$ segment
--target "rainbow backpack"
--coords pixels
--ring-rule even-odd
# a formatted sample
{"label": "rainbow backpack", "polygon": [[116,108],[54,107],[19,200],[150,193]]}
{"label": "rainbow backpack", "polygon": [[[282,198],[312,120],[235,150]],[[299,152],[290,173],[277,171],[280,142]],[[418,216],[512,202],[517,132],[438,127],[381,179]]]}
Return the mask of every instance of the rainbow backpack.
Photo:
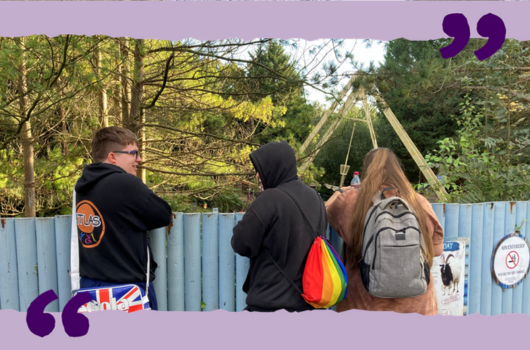
{"label": "rainbow backpack", "polygon": [[[317,234],[301,209],[288,192],[281,190],[289,196],[300,210],[304,218],[313,231],[315,238],[309,252],[305,266],[302,280],[303,288],[302,292],[295,284],[276,263],[267,250],[266,252],[270,258],[285,278],[287,278],[300,294],[306,302],[316,308],[328,308],[333,306],[344,299],[347,293],[347,274],[345,268],[338,255],[331,245],[324,236]],[[322,206],[322,201],[319,196],[319,201]]]}

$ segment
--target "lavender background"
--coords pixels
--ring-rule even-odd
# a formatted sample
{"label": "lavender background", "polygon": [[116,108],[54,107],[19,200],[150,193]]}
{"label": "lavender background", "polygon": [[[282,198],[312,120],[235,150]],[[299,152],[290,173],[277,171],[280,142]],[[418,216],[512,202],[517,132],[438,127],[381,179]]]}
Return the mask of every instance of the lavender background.
{"label": "lavender background", "polygon": [[[259,37],[318,39],[323,38],[354,38],[388,40],[404,37],[414,41],[446,37],[442,29],[443,18],[449,13],[464,13],[471,27],[471,38],[479,37],[475,24],[485,14],[492,13],[502,18],[506,26],[508,39],[528,40],[530,32],[527,25],[530,2],[462,2],[458,1],[360,2],[355,1],[317,2],[55,2],[38,2],[0,2],[0,36],[23,36],[37,34],[52,36],[63,34],[125,36],[140,38],[175,40],[192,37],[203,40],[237,37],[249,40]],[[521,314],[484,317],[477,314],[465,317],[404,315],[382,312],[349,311],[339,314],[332,311],[315,311],[292,315],[283,311],[270,314],[215,312],[208,313],[147,311],[130,314],[115,312],[89,314],[90,330],[86,336],[72,339],[65,333],[59,313],[52,313],[56,320],[55,330],[44,339],[33,335],[26,326],[26,314],[4,309],[0,314],[0,338],[2,348],[19,347],[23,349],[94,349],[99,347],[142,348],[222,348],[239,349],[300,348],[305,349],[376,348],[446,349],[450,347],[505,347],[523,349],[528,347],[525,335],[530,325],[530,316]]]}
{"label": "lavender background", "polygon": [[530,32],[526,26],[530,5],[528,1],[509,2],[479,1],[389,1],[359,2],[355,1],[307,2],[201,2],[197,1],[175,2],[170,1],[154,2],[110,2],[106,1],[60,2],[39,1],[35,2],[0,2],[0,36],[22,36],[36,34],[55,36],[61,34],[83,34],[88,35],[103,34],[111,36],[126,36],[138,38],[174,40],[193,37],[202,40],[210,40],[231,37],[250,40],[258,37],[318,39],[323,38],[354,38],[388,40],[404,37],[411,40],[424,40],[447,37],[442,29],[443,18],[449,13],[463,13],[467,18],[471,28],[471,38],[479,37],[475,25],[484,14],[492,13],[502,18],[507,28],[507,37],[522,40],[528,40]]}

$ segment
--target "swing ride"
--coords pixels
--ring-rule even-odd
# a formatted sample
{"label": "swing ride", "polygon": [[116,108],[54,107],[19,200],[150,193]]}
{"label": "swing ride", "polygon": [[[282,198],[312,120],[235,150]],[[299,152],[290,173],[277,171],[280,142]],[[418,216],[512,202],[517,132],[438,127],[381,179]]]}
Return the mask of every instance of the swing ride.
{"label": "swing ride", "polygon": [[[298,172],[304,174],[316,157],[324,144],[328,141],[344,119],[354,120],[353,128],[345,161],[340,167],[341,180],[340,187],[343,186],[345,177],[349,171],[349,167],[347,164],[356,124],[358,122],[363,122],[367,124],[372,141],[373,147],[377,148],[377,142],[370,114],[368,102],[368,95],[363,87],[352,88],[354,82],[358,76],[354,73],[348,82],[332,104],[324,113],[322,117],[299,149],[300,154],[304,155],[319,132],[326,123],[329,118],[349,91],[349,94],[339,110],[335,119],[331,123],[328,129],[309,154],[305,156]],[[426,162],[421,154],[390,108],[374,86],[375,93],[371,95],[377,103],[378,107],[387,119],[432,188],[440,201],[446,201],[447,192]],[[364,118],[350,118],[346,117],[355,104],[360,101],[363,102]]]}

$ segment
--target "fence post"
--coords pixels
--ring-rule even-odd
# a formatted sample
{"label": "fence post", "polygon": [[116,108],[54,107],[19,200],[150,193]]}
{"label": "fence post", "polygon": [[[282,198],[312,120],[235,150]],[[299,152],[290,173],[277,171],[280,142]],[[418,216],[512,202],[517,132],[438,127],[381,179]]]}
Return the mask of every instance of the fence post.
{"label": "fence post", "polygon": [[[489,260],[488,266],[490,269],[490,280],[491,278],[491,258],[493,251],[498,243],[503,237],[505,234],[505,226],[506,202],[496,202],[494,209],[494,225],[493,240],[492,249],[483,253],[490,255],[489,256]],[[492,283],[491,315],[493,316],[498,315],[502,313],[502,296],[503,292],[501,287],[495,283]]]}
{"label": "fence post", "polygon": [[482,262],[483,229],[484,227],[484,204],[482,203],[472,205],[471,235],[470,242],[470,275],[468,293],[468,315],[475,313],[480,313],[481,300]]}
{"label": "fence post", "polygon": [[155,280],[152,282],[154,287],[159,311],[167,311],[167,265],[166,242],[166,234],[167,228],[163,227],[149,231],[150,239],[150,244],[153,256],[153,258],[158,265],[158,266],[155,272]]}
{"label": "fence post", "polygon": [[445,231],[445,218],[446,204],[444,203],[432,203],[431,205],[439,221],[444,233],[444,236],[446,236]]}
{"label": "fence post", "polygon": [[185,311],[185,299],[184,301],[185,292],[184,283],[185,285],[184,270],[184,228],[183,213],[179,212],[180,213],[173,213],[172,224],[167,239],[167,246],[168,264],[167,268],[168,276],[168,311]]}
{"label": "fence post", "polygon": [[32,301],[39,296],[38,284],[37,257],[35,231],[35,218],[17,218],[15,221],[15,230],[17,253],[18,281],[19,283],[19,300],[21,312],[26,312]]}
{"label": "fence post", "polygon": [[235,311],[235,254],[231,246],[231,239],[233,232],[235,214],[225,213],[219,215],[219,278],[220,282],[219,295],[219,308],[228,311]]}
{"label": "fence post", "polygon": [[[522,312],[526,314],[530,314],[530,276],[527,276],[523,283]],[[529,221],[524,224],[521,233],[525,232],[526,239],[530,241],[530,206],[529,202],[525,202],[527,203],[526,211],[526,215],[525,219]]]}
{"label": "fence post", "polygon": [[[466,238],[471,239],[471,235],[472,213],[473,213],[471,204],[459,204],[458,229],[458,237],[462,237]],[[464,307],[465,311],[464,315],[469,315],[469,286],[471,278],[470,273],[470,268],[469,266],[471,253],[470,250],[470,246],[467,246],[465,252],[466,252],[465,261],[466,267],[465,265],[464,272],[465,277],[463,300],[464,298]]]}
{"label": "fence post", "polygon": [[206,305],[202,311],[213,311],[219,309],[219,255],[218,232],[218,213],[202,213],[202,267],[203,289],[203,300]]}
{"label": "fence post", "polygon": [[19,300],[19,289],[18,278],[17,257],[15,231],[15,219],[7,218],[1,218],[0,221],[1,225],[0,226],[0,310],[11,309],[20,311]]}
{"label": "fence post", "polygon": [[71,223],[72,215],[60,215],[55,217],[56,246],[57,262],[57,270],[59,311],[62,312],[64,307],[71,297],[71,282],[69,273],[70,271],[70,257],[71,235]]}
{"label": "fence post", "polygon": [[[503,236],[515,232],[516,202],[506,202],[505,207],[505,227],[503,232]],[[507,314],[512,313],[513,307],[513,288],[508,289],[502,289],[502,314]]]}
{"label": "fence post", "polygon": [[[523,313],[523,291],[524,287],[523,282],[514,288],[512,297],[513,299],[512,309],[512,313]],[[515,224],[520,227],[523,222],[526,218],[527,202],[517,201],[515,208]],[[524,237],[525,234],[526,224],[523,224],[521,228],[521,233]]]}
{"label": "fence post", "polygon": [[493,250],[494,220],[495,204],[494,202],[485,203],[484,210],[484,221],[483,228],[484,226],[482,241],[482,255],[481,278],[481,302],[480,313],[485,316],[491,316],[492,296],[492,290],[493,280],[491,276],[490,264],[491,262],[491,254]]}
{"label": "fence post", "polygon": [[[57,265],[56,256],[55,225],[55,220],[52,216],[45,218],[35,218],[37,248],[38,274],[38,282],[40,294],[51,289],[58,295]],[[48,312],[59,312],[59,307],[58,300],[54,300],[53,302],[46,306],[45,311]]]}
{"label": "fence post", "polygon": [[185,307],[186,311],[201,311],[201,242],[201,220],[200,213],[191,213],[187,214],[184,214],[184,228],[185,270]]}
{"label": "fence post", "polygon": [[450,238],[459,236],[459,225],[460,205],[451,203],[452,204],[445,204],[445,220],[444,237]]}
{"label": "fence post", "polygon": [[[236,311],[242,311],[246,306],[246,299],[247,293],[243,292],[242,288],[248,273],[250,260],[237,254],[236,255]],[[236,213],[236,225],[242,218],[245,213]]]}

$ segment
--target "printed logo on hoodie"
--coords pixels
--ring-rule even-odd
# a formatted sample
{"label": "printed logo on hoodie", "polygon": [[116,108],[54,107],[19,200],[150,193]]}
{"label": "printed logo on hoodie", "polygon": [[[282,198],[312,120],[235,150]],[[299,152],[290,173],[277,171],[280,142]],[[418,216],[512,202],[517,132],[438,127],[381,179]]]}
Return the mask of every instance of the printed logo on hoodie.
{"label": "printed logo on hoodie", "polygon": [[79,238],[84,248],[93,248],[98,246],[105,232],[105,224],[103,218],[95,205],[91,201],[83,200],[77,204],[76,210],[77,218],[77,223]]}

